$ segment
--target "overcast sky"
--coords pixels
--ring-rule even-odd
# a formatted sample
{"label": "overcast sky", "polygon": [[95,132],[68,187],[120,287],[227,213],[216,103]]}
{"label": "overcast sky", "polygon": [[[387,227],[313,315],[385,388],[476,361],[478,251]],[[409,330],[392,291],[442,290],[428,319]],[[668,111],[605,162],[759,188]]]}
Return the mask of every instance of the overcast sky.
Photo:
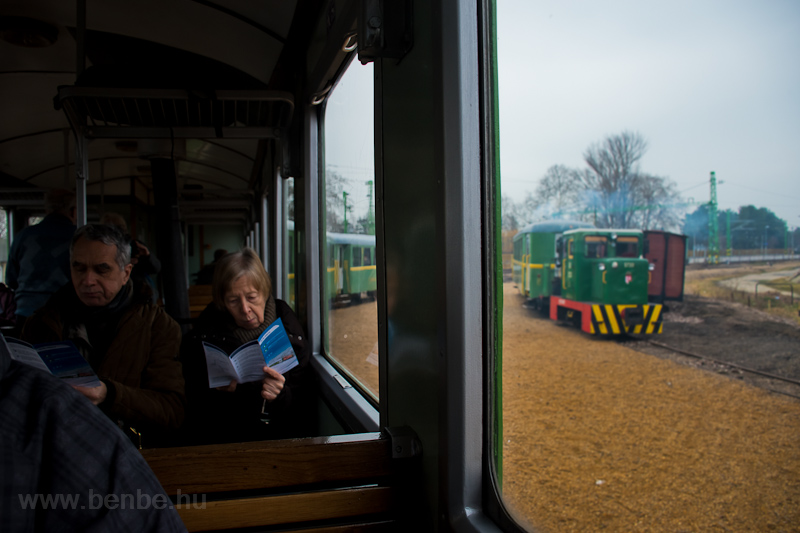
{"label": "overcast sky", "polygon": [[701,202],[709,201],[709,173],[714,170],[719,181],[718,202],[721,210],[749,204],[769,208],[792,227],[800,225],[800,0],[671,0],[667,3],[641,0],[498,0],[498,47],[503,195],[519,199],[533,190],[550,165],[585,168],[582,155],[590,145],[625,130],[641,133],[650,146],[640,163],[642,171],[674,180],[685,197]]}
{"label": "overcast sky", "polygon": [[[719,181],[718,202],[721,210],[750,204],[769,208],[792,227],[800,226],[800,0],[674,0],[658,2],[647,0],[498,0],[498,36],[502,194],[517,199],[534,192],[538,182],[552,164],[585,169],[582,153],[593,143],[626,130],[641,133],[650,146],[640,163],[641,171],[675,180],[683,197],[699,202],[709,202],[709,173],[714,170]],[[363,67],[355,61],[327,104],[327,163],[352,181],[349,200],[356,204],[354,211],[364,213],[368,205],[366,181],[371,178],[373,164],[370,103],[371,65]]]}

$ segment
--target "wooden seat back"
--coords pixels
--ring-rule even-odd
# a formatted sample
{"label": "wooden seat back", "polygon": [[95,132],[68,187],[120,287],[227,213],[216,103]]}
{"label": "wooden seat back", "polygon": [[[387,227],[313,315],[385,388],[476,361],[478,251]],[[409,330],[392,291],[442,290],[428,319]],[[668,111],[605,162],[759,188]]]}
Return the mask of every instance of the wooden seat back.
{"label": "wooden seat back", "polygon": [[275,531],[291,527],[293,531],[399,531],[397,518],[399,494],[397,465],[392,458],[391,441],[377,433],[287,440],[142,450],[143,454],[173,502],[189,531],[212,531],[251,527],[268,528]]}
{"label": "wooden seat back", "polygon": [[188,289],[189,307],[191,319],[197,318],[200,314],[213,299],[212,289],[213,285],[191,285]]}

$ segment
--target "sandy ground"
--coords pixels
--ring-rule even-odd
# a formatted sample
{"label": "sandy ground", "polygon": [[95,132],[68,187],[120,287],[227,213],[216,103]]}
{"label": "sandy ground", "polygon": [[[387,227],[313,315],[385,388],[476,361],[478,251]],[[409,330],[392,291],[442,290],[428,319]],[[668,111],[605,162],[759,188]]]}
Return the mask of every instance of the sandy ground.
{"label": "sandy ground", "polygon": [[[723,374],[633,350],[614,341],[595,339],[573,328],[559,325],[524,307],[522,298],[509,282],[504,286],[503,401],[504,409],[503,496],[514,517],[539,531],[800,531],[800,400],[768,391]],[[332,351],[359,373],[365,386],[377,391],[375,302],[334,309]],[[695,337],[713,343],[716,334],[697,330]],[[672,322],[673,331],[697,320],[683,318]]]}
{"label": "sandy ground", "polygon": [[[691,354],[696,354],[716,361],[701,360],[667,351],[643,341],[633,341],[625,343],[628,347],[684,364],[719,373],[768,390],[800,397],[800,319],[787,309],[780,316],[725,299],[716,299],[697,294],[706,292],[699,289],[698,280],[737,276],[719,285],[755,289],[755,281],[779,277],[786,277],[787,273],[796,272],[800,266],[794,263],[788,271],[783,265],[777,264],[772,267],[757,265],[730,267],[707,267],[687,271],[686,278],[688,287],[683,302],[668,302],[669,311],[663,314],[664,325],[663,334],[654,337],[657,341]],[[717,364],[716,360],[765,373],[761,374],[743,371],[736,367]],[[761,299],[773,290],[761,285],[759,292]],[[773,379],[767,376],[781,377],[785,380]],[[786,305],[790,298],[782,298]],[[723,296],[727,291],[716,291]]]}
{"label": "sandy ground", "polygon": [[378,367],[377,302],[365,300],[361,304],[338,307],[330,311],[329,324],[331,329],[330,344],[331,354],[342,362],[361,383],[368,390],[377,396],[379,391]]}
{"label": "sandy ground", "polygon": [[516,516],[547,531],[800,531],[800,402],[712,373],[653,357],[548,321],[522,307],[523,300],[509,283],[505,286],[504,327],[504,494]]}

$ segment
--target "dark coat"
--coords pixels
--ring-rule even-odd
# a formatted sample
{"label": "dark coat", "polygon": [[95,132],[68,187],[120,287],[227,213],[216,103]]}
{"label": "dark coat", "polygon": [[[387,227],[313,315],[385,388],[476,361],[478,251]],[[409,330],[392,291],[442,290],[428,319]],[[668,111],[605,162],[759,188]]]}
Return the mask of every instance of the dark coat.
{"label": "dark coat", "polygon": [[[62,381],[38,369],[12,361],[0,346],[0,477],[3,485],[0,494],[0,531],[124,531],[173,533],[186,530],[157,479],[141,454],[115,425],[84,397]],[[29,509],[22,505],[22,498],[40,498]],[[148,505],[124,505],[133,496],[136,502],[147,501]],[[45,499],[58,503],[46,506]],[[112,502],[116,505],[101,505],[102,501]],[[63,505],[69,498],[75,505]]]}
{"label": "dark coat", "polygon": [[[184,417],[185,397],[182,370],[178,357],[181,339],[180,327],[162,308],[143,301],[143,296],[135,296],[129,308],[121,316],[116,326],[116,332],[109,332],[110,343],[101,361],[92,365],[94,370],[109,387],[109,399],[100,406],[112,418],[135,426],[138,431],[174,429],[180,426]],[[26,321],[21,337],[32,344],[65,340],[65,317],[72,313],[80,303],[70,282],[52,296],[44,306]]]}
{"label": "dark coat", "polygon": [[15,290],[16,304],[16,314],[25,317],[32,315],[38,308],[45,304],[50,296],[70,281],[69,250],[71,240],[76,228],[73,222],[62,214],[50,213],[40,223],[26,228],[16,235],[9,252],[6,279],[8,286]]}
{"label": "dark coat", "polygon": [[202,342],[209,342],[229,354],[243,343],[233,335],[235,321],[229,313],[219,310],[213,302],[207,306],[183,340],[181,354],[187,388],[188,409],[185,430],[185,444],[203,444],[312,436],[316,426],[315,401],[317,390],[315,376],[310,366],[310,347],[298,318],[286,302],[276,299],[276,317],[281,318],[298,360],[298,366],[284,374],[285,380],[284,388],[275,400],[266,404],[269,424],[262,422],[261,382],[238,384],[235,393],[220,391],[208,387],[208,376]]}

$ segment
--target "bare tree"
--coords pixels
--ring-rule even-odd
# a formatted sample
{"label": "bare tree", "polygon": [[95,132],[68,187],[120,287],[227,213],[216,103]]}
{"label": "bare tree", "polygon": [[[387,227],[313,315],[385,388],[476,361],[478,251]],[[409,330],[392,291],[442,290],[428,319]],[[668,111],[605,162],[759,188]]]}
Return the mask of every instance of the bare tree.
{"label": "bare tree", "polygon": [[640,174],[634,200],[636,201],[633,220],[636,226],[645,229],[662,229],[677,228],[680,223],[680,216],[677,207],[681,202],[675,183],[666,178],[644,174]]}
{"label": "bare tree", "polygon": [[514,201],[510,196],[502,196],[502,230],[514,230],[519,229],[532,222],[536,222],[552,218],[552,210],[545,209],[531,192],[527,192],[525,197],[518,201]]}
{"label": "bare tree", "polygon": [[528,193],[524,199],[515,201],[507,197],[503,197],[503,229],[508,230],[519,228],[529,223],[556,218],[567,218],[593,222],[597,227],[614,228],[672,229],[679,225],[680,208],[684,206],[676,189],[676,184],[667,178],[644,173],[639,170],[639,162],[647,150],[647,142],[639,133],[626,132],[611,136],[585,150],[584,157],[588,167],[578,171],[562,165],[551,166],[540,181],[534,194]]}
{"label": "bare tree", "polygon": [[326,173],[325,189],[326,199],[326,219],[327,231],[332,232],[344,232],[344,227],[343,221],[344,199],[343,194],[345,185],[347,180],[340,174],[329,169]]}
{"label": "bare tree", "polygon": [[639,134],[626,131],[618,135],[609,136],[599,144],[593,145],[582,154],[590,170],[580,174],[586,188],[594,192],[589,207],[597,212],[597,225],[601,227],[612,227],[623,228],[632,227],[635,217],[635,198],[637,189],[641,186],[642,178],[638,171],[638,163],[647,149],[647,141]]}
{"label": "bare tree", "polygon": [[511,197],[503,195],[501,199],[501,228],[504,230],[516,230],[523,226],[525,222],[522,216],[521,208]]}
{"label": "bare tree", "polygon": [[581,198],[585,186],[578,172],[563,165],[555,165],[550,167],[540,181],[533,198],[533,209],[544,218],[549,218],[553,216],[575,214],[581,207]]}

